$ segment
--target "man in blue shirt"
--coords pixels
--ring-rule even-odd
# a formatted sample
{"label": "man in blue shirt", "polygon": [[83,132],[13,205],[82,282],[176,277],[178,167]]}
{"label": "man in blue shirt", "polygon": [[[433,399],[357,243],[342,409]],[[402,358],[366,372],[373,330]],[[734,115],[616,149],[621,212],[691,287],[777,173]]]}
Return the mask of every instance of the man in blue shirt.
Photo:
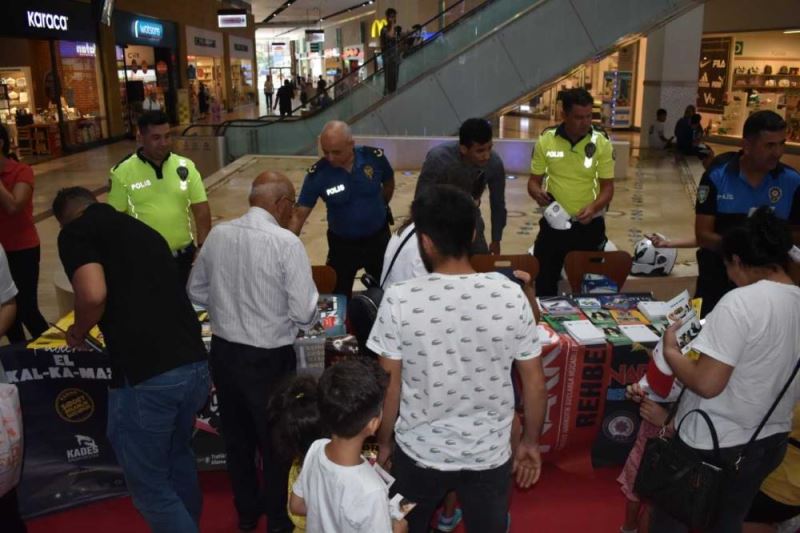
{"label": "man in blue shirt", "polygon": [[770,206],[778,217],[788,221],[792,226],[795,243],[800,242],[800,172],[780,162],[786,142],[786,122],[777,114],[771,111],[759,111],[751,115],[744,124],[742,151],[726,153],[714,159],[701,179],[697,192],[695,231],[697,242],[700,247],[697,253],[698,269],[697,296],[703,298],[702,315],[707,315],[726,292],[735,287],[727,275],[725,265],[719,253],[721,237],[729,228],[742,224],[753,210],[761,206]]}
{"label": "man in blue shirt", "polygon": [[393,195],[395,183],[393,170],[381,149],[363,146],[355,146],[349,126],[342,121],[331,121],[325,125],[319,138],[324,157],[310,168],[304,180],[289,229],[298,235],[319,198],[325,202],[327,208],[329,252],[327,262],[337,273],[335,293],[350,297],[356,272],[362,267],[376,279],[380,279],[385,248],[390,238],[388,205]]}

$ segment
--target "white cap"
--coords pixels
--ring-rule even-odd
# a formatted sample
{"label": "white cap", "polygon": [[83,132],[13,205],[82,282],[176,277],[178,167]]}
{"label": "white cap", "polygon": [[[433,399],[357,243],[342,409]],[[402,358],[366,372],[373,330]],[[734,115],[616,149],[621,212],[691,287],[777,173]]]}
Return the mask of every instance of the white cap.
{"label": "white cap", "polygon": [[553,229],[560,230],[567,230],[571,228],[570,216],[559,203],[554,201],[544,210],[544,216],[548,223]]}

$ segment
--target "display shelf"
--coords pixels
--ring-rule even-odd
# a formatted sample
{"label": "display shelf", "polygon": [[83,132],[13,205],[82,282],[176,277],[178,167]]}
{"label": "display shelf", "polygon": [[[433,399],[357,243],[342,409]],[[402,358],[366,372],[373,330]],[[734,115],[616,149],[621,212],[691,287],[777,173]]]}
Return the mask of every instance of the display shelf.
{"label": "display shelf", "polygon": [[734,85],[731,90],[745,90],[752,89],[759,90],[767,92],[773,92],[779,90],[793,90],[800,91],[800,85],[791,87],[772,86],[758,85]]}

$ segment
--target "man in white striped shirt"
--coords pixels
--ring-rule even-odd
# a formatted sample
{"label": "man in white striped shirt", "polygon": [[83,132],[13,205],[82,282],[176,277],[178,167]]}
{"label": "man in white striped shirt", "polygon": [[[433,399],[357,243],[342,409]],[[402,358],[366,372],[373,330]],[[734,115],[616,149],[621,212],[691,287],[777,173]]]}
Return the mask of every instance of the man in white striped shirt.
{"label": "man in white striped shirt", "polygon": [[[302,242],[295,234],[285,228],[292,215],[295,198],[294,186],[283,174],[264,171],[253,183],[249,199],[251,207],[243,217],[215,226],[204,243],[190,276],[188,291],[192,301],[208,308],[213,333],[210,356],[211,370],[217,393],[229,475],[232,483],[240,530],[248,531],[256,528],[261,514],[267,512],[269,532],[292,531],[292,526],[287,515],[288,464],[279,459],[272,446],[266,409],[270,396],[280,381],[295,371],[296,361],[292,345],[299,329],[310,329],[318,320],[317,302],[318,294],[312,278],[309,260]],[[263,480],[259,483],[254,457],[257,448],[263,456]]]}

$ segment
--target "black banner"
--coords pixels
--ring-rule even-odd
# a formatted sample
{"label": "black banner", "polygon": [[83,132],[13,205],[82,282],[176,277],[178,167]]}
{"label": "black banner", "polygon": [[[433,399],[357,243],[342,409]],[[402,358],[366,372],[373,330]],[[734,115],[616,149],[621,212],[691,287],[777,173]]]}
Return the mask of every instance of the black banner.
{"label": "black banner", "polygon": [[697,108],[700,111],[722,114],[724,110],[724,101],[728,80],[728,67],[730,59],[731,38],[703,38],[701,44],[701,50],[699,68]]}
{"label": "black banner", "polygon": [[611,365],[611,377],[606,393],[606,400],[602,424],[592,448],[592,464],[596,467],[624,464],[637,436],[640,422],[639,405],[625,397],[626,387],[639,381],[645,373],[649,359],[648,349],[653,348],[638,344],[630,346],[614,346]]}
{"label": "black banner", "polygon": [[[25,447],[22,477],[18,492],[21,513],[27,518],[103,499],[127,494],[121,469],[106,435],[108,384],[112,376],[107,353],[77,352],[61,348],[28,350],[22,343],[0,349],[0,358],[9,382],[18,386],[23,416],[24,442]],[[200,469],[224,469],[225,460],[223,441],[216,433],[217,420],[215,395],[198,418],[194,444]]]}

